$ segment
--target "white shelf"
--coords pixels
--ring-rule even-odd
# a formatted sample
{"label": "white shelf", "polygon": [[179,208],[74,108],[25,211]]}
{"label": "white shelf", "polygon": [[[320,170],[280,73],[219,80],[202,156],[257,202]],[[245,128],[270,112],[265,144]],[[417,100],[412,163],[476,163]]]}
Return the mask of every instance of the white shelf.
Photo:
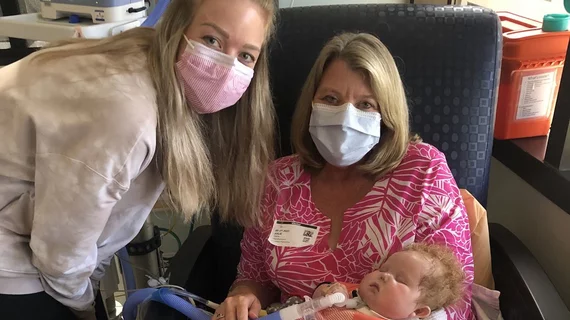
{"label": "white shelf", "polygon": [[61,20],[50,20],[44,19],[36,12],[31,14],[26,14],[3,17],[0,17],[0,36],[50,42],[67,39],[74,37],[93,38],[102,38],[114,35],[129,29],[140,26],[146,17],[137,20],[108,23],[95,24],[88,20],[72,24],[65,19]]}

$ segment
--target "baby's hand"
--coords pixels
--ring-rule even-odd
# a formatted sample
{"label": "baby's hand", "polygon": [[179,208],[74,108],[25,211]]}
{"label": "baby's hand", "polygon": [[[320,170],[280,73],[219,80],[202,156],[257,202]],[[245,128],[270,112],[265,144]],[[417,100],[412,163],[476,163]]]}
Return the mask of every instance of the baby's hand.
{"label": "baby's hand", "polygon": [[336,283],[327,284],[323,284],[318,287],[315,291],[313,295],[313,299],[315,299],[334,294],[335,293],[341,293],[345,295],[346,299],[350,299],[347,288],[342,284],[338,283],[334,282]]}

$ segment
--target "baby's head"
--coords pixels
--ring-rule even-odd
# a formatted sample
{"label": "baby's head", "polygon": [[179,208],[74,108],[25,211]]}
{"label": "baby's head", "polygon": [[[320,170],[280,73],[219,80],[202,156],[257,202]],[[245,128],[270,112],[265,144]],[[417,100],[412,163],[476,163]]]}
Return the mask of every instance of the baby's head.
{"label": "baby's head", "polygon": [[463,295],[463,286],[464,274],[460,265],[452,251],[445,247],[438,245],[431,245],[416,243],[390,256],[382,265],[380,269],[366,275],[359,287],[359,295],[372,311],[391,319],[405,319],[411,317],[417,317],[422,318],[426,317],[434,310],[451,305]]}

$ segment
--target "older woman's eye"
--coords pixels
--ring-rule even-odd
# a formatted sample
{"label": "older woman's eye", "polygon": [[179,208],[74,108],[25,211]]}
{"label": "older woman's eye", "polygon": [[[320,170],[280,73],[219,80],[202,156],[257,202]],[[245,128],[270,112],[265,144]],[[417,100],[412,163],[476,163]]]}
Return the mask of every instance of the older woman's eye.
{"label": "older woman's eye", "polygon": [[359,108],[363,110],[371,110],[376,109],[376,106],[370,102],[364,101],[359,104]]}
{"label": "older woman's eye", "polygon": [[328,95],[324,97],[324,101],[328,102],[327,103],[335,104],[339,101],[335,97]]}

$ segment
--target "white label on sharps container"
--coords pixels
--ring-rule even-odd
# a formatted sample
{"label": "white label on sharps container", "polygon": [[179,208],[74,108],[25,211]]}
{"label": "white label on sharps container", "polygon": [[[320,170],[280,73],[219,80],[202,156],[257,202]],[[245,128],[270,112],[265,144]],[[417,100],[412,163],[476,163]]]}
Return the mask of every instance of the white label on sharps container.
{"label": "white label on sharps container", "polygon": [[553,94],[555,86],[555,71],[546,73],[522,77],[521,87],[516,118],[518,120],[539,117],[545,117],[552,102]]}
{"label": "white label on sharps container", "polygon": [[270,243],[276,246],[283,247],[301,247],[313,245],[315,244],[319,230],[319,226],[316,226],[289,221],[279,221],[275,220],[269,239]]}

